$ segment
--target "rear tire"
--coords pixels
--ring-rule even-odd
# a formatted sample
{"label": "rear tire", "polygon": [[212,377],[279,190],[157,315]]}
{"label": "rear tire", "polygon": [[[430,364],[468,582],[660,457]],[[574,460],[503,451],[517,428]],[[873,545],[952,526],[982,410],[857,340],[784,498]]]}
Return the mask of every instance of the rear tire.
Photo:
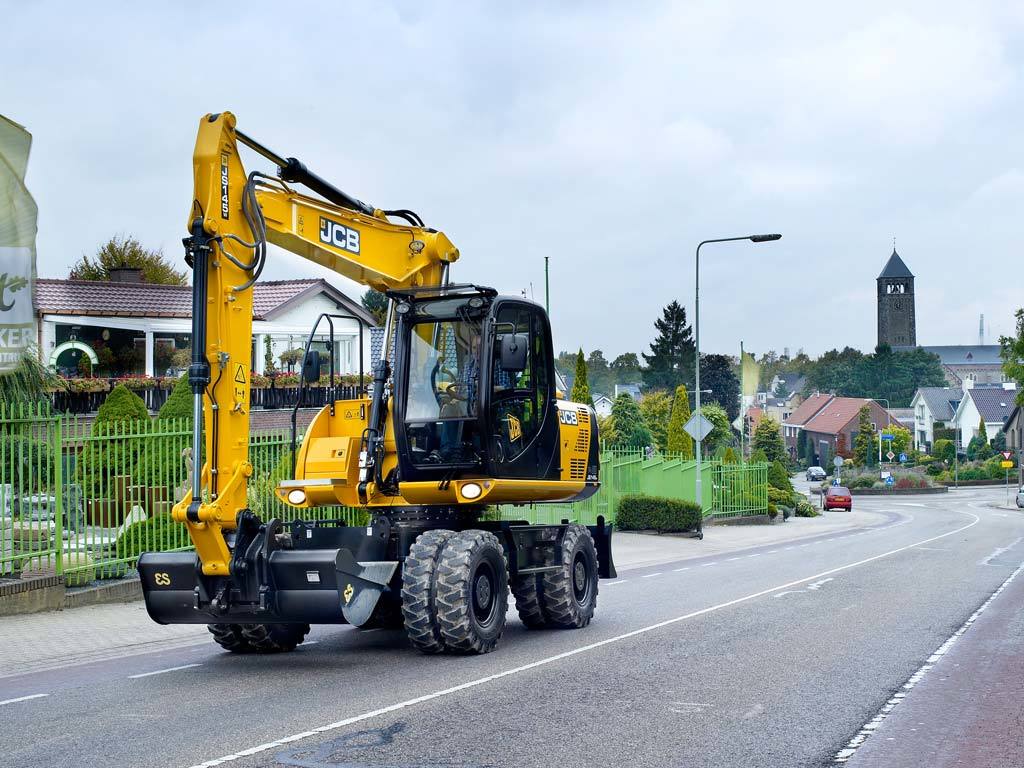
{"label": "rear tire", "polygon": [[233,653],[256,653],[267,654],[293,651],[303,640],[311,627],[307,624],[293,624],[271,623],[269,624],[212,624],[207,626],[217,643],[226,650]]}
{"label": "rear tire", "polygon": [[438,623],[447,650],[458,653],[479,654],[490,652],[496,647],[503,632],[508,604],[508,578],[507,563],[502,545],[493,534],[479,530],[467,530],[458,533],[448,540],[441,552],[436,575],[436,596]]}
{"label": "rear tire", "polygon": [[515,599],[516,610],[522,623],[529,629],[540,629],[548,625],[544,614],[540,599],[539,578],[537,574],[528,574],[515,579],[512,583],[512,592]]}
{"label": "rear tire", "polygon": [[596,606],[598,587],[598,559],[595,545],[588,529],[582,525],[572,524],[567,527],[562,544],[560,570],[543,574],[540,580],[540,603],[548,625],[563,628],[582,628],[591,622]]}
{"label": "rear tire", "polygon": [[285,652],[290,652],[303,641],[310,628],[309,624],[291,624],[274,623],[270,624],[251,624],[241,625],[241,633],[255,653],[267,654]]}
{"label": "rear tire", "polygon": [[446,542],[455,534],[449,530],[434,529],[426,531],[418,537],[410,549],[403,566],[401,597],[401,610],[408,639],[415,648],[425,654],[438,654],[446,649],[437,619],[435,574],[439,555]]}
{"label": "rear tire", "polygon": [[213,636],[213,640],[225,650],[234,653],[251,653],[253,649],[245,638],[241,635],[241,626],[233,624],[208,624],[208,629]]}

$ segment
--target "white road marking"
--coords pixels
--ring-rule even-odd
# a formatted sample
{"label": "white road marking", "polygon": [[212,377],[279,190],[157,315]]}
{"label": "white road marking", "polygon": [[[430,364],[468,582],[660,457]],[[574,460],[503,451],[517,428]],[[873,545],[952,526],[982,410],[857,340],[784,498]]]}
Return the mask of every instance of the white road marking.
{"label": "white road marking", "polygon": [[683,567],[675,569],[674,568],[674,572],[680,572],[685,571],[690,569],[690,566],[685,566],[687,567]]}
{"label": "white road marking", "polygon": [[980,565],[989,565],[991,560],[1003,554],[1022,541],[1024,537],[1019,537],[1007,546],[1000,548],[998,548],[988,556],[978,563]]}
{"label": "white road marking", "polygon": [[742,557],[739,556],[735,557],[727,558],[727,561],[735,561],[741,559],[741,558]]}
{"label": "white road marking", "polygon": [[950,649],[999,595],[1024,569],[1023,562],[988,598],[926,661],[882,707],[876,715],[864,725],[852,739],[833,758],[833,765],[842,765],[848,762],[868,737],[875,732],[896,706],[906,698],[908,692],[920,682],[942,657],[946,655]]}
{"label": "white road marking", "polygon": [[717,561],[703,564],[702,563],[701,567],[708,567],[712,566],[717,565]]}
{"label": "white road marking", "polygon": [[830,577],[815,582],[807,586],[807,590],[818,590],[822,586],[827,583],[834,580],[832,577]]}
{"label": "white road marking", "polygon": [[746,556],[747,558],[751,558],[761,556],[761,553],[755,553]]}
{"label": "white road marking", "polygon": [[41,698],[48,697],[49,693],[39,693],[0,701],[0,706],[21,702]]}
{"label": "white road marking", "polygon": [[764,554],[770,554],[778,552],[780,550],[771,550],[769,551],[768,551]]}
{"label": "white road marking", "polygon": [[302,641],[302,647],[305,647],[318,644],[321,641],[312,640]]}
{"label": "white road marking", "polygon": [[663,575],[663,572],[657,572],[650,574],[642,575],[641,578],[650,578],[658,576]]}
{"label": "white road marking", "polygon": [[499,672],[343,719],[302,732],[290,735],[195,765],[190,768],[212,768],[307,738],[336,730],[481,686],[494,681],[516,675],[600,648],[652,632],[684,621],[748,602],[767,595],[889,557],[917,546],[958,534],[978,524],[981,518],[972,513],[955,510],[960,514],[972,517],[972,522],[950,531],[864,559],[769,588],[646,626]]}
{"label": "white road marking", "polygon": [[629,579],[618,579],[611,581],[605,581],[602,586],[611,586],[616,585],[627,582]]}
{"label": "white road marking", "polygon": [[186,669],[201,666],[199,663],[193,663],[154,671],[150,672],[133,675],[128,676],[128,679],[138,679]]}

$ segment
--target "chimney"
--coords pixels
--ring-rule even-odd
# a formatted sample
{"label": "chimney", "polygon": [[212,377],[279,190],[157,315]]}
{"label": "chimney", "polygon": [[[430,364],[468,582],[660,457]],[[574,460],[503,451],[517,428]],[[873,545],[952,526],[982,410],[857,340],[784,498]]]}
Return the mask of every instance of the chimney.
{"label": "chimney", "polygon": [[981,314],[979,320],[979,345],[984,345],[985,343],[984,318],[984,314]]}
{"label": "chimney", "polygon": [[143,283],[143,273],[141,268],[129,267],[114,267],[109,270],[110,281],[118,283]]}

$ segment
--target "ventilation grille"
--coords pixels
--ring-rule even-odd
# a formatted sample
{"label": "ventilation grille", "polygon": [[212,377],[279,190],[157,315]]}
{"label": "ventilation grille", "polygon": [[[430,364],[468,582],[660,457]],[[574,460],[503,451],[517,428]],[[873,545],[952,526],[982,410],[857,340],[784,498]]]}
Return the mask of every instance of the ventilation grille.
{"label": "ventilation grille", "polygon": [[570,480],[584,480],[586,475],[586,459],[570,459]]}
{"label": "ventilation grille", "polygon": [[588,407],[578,408],[578,425],[579,429],[575,447],[575,451],[581,453],[588,453],[590,446],[590,415]]}

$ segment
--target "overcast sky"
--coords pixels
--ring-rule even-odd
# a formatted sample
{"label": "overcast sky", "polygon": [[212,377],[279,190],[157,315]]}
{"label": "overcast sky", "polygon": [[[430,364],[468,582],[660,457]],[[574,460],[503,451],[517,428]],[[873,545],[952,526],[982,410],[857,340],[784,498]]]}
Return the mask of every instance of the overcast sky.
{"label": "overcast sky", "polygon": [[[241,129],[285,155],[297,156],[337,186],[379,207],[412,207],[462,250],[453,277],[544,298],[543,256],[550,256],[552,316],[556,348],[602,348],[607,356],[645,349],[662,306],[678,298],[692,315],[694,245],[701,239],[767,231],[785,234],[780,243],[714,245],[703,250],[701,348],[711,351],[806,349],[810,354],[848,344],[868,351],[875,343],[875,278],[895,245],[917,278],[918,341],[922,344],[975,343],[980,312],[995,335],[1012,331],[1012,312],[1024,303],[1019,284],[1024,178],[1024,90],[1022,86],[1024,3],[859,2],[549,3],[167,3],[163,12],[144,4],[0,2],[6,33],[0,56],[0,111],[35,134],[27,182],[39,205],[38,272],[45,277],[65,277],[71,262],[115,233],[127,233],[179,260],[191,190],[191,156],[197,121],[206,112],[232,110]],[[274,249],[264,278],[332,275],[297,257]]]}

